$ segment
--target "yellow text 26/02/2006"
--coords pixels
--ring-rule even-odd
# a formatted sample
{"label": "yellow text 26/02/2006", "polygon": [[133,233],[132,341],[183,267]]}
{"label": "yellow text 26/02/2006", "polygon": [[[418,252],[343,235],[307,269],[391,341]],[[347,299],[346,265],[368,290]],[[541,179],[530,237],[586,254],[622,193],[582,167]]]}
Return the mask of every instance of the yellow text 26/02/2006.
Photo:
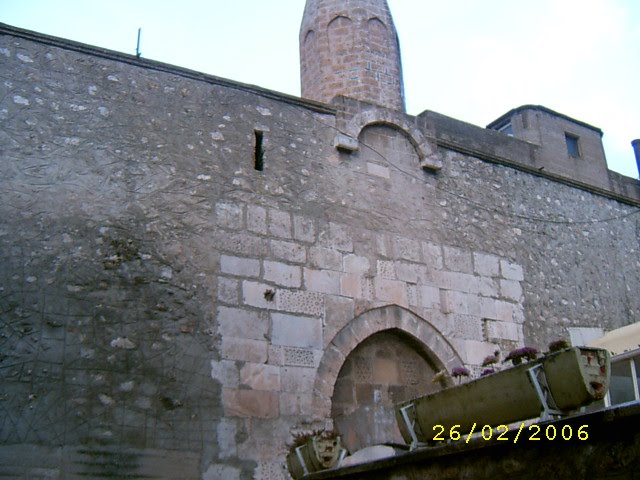
{"label": "yellow text 26/02/2006", "polygon": [[[442,425],[434,425],[433,430],[434,434],[433,441],[445,441],[449,440],[453,441],[464,440],[467,444],[475,433],[480,433],[476,437],[488,441],[493,439],[497,441],[512,441],[516,444],[519,440],[526,441],[540,441],[545,440],[549,441],[560,440],[568,441],[574,439],[585,441],[589,439],[588,429],[588,425],[583,425],[579,427],[574,427],[570,425],[557,426],[550,424],[542,427],[536,424],[532,424],[526,427],[523,421],[517,430],[515,437],[508,435],[510,431],[510,427],[506,425],[500,425],[493,427],[489,425],[485,425],[481,427],[474,423],[471,430],[467,433],[462,434],[460,431],[461,425],[454,425],[448,430]],[[516,431],[513,426],[511,431]]]}

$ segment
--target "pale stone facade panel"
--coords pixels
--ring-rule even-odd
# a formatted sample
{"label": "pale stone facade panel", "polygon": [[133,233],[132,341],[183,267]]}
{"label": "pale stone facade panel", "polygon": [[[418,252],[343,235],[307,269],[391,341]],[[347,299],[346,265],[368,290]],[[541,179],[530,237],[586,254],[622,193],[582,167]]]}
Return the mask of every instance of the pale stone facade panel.
{"label": "pale stone facade panel", "polygon": [[263,363],[267,361],[268,357],[268,343],[264,340],[262,341],[236,337],[226,336],[221,341],[221,355],[223,359],[238,361],[244,361],[258,363]]}
{"label": "pale stone facade panel", "polygon": [[322,323],[320,319],[309,317],[301,317],[283,314],[272,313],[272,320],[273,324],[271,338],[272,342],[277,345],[307,348],[321,349],[323,347],[322,334]]}
{"label": "pale stone facade panel", "polygon": [[299,244],[288,241],[273,240],[268,244],[270,245],[271,255],[276,259],[286,261],[292,263],[305,263],[307,258],[306,248]]}
{"label": "pale stone facade panel", "polygon": [[254,259],[222,255],[220,261],[221,271],[231,275],[243,277],[258,277],[260,274],[260,260]]}
{"label": "pale stone facade panel", "polygon": [[268,322],[260,313],[243,309],[220,306],[218,310],[219,331],[221,335],[239,338],[244,338],[256,340],[263,340],[268,330]]}
{"label": "pale stone facade panel", "polygon": [[285,287],[299,288],[301,286],[302,278],[302,269],[298,266],[293,266],[277,262],[265,261],[263,265],[264,267],[264,279],[267,281],[272,282]]}
{"label": "pale stone facade panel", "polygon": [[306,290],[313,292],[335,295],[340,295],[340,273],[326,270],[317,270],[305,268],[304,271],[304,282]]}

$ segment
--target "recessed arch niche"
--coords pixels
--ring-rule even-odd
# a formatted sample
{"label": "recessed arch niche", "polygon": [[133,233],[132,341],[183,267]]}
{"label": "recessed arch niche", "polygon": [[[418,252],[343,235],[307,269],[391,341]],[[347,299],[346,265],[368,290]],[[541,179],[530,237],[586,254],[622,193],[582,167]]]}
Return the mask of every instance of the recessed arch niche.
{"label": "recessed arch niche", "polygon": [[441,385],[432,381],[435,374],[441,366],[416,339],[398,329],[389,329],[372,335],[359,344],[347,357],[338,375],[333,394],[331,415],[335,426],[342,435],[345,445],[352,452],[367,446],[389,442],[402,442],[395,418],[393,406],[397,403],[439,390]]}
{"label": "recessed arch niche", "polygon": [[[444,336],[429,322],[407,309],[396,305],[389,305],[366,311],[352,320],[336,334],[326,348],[319,365],[314,386],[314,409],[319,418],[331,418],[344,436],[346,444],[352,451],[367,445],[400,439],[395,422],[391,423],[393,412],[389,405],[396,400],[402,401],[405,395],[412,395],[414,389],[432,389],[424,383],[432,381],[432,372],[444,369],[449,371],[462,364],[461,358]],[[380,360],[369,362],[381,368],[377,374],[367,377],[366,359],[376,358],[376,354]],[[352,385],[352,405],[349,404],[348,382],[351,377],[356,380]],[[362,369],[364,377],[353,377],[350,369]],[[358,405],[358,385],[362,385],[359,390],[362,403]],[[385,408],[376,408],[376,398],[379,404]],[[356,411],[362,406],[362,414]],[[378,424],[387,426],[379,429]],[[377,387],[380,393],[373,393]]]}

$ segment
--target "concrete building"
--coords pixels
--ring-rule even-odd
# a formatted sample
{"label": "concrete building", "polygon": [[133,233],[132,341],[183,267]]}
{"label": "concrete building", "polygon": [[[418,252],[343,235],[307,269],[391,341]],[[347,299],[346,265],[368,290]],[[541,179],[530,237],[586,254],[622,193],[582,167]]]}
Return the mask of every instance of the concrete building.
{"label": "concrete building", "polygon": [[640,277],[640,184],[607,169],[599,129],[540,106],[520,106],[483,129],[428,110],[417,116],[404,114],[399,46],[386,1],[308,0],[301,28],[302,99],[132,56],[0,25],[0,152],[0,374],[0,474],[20,478],[126,478],[284,479],[283,460],[293,432],[337,425],[351,449],[399,438],[389,406],[439,386],[431,382],[434,372],[464,365],[476,373],[486,355],[524,345],[542,348],[559,337],[589,339],[638,320]]}

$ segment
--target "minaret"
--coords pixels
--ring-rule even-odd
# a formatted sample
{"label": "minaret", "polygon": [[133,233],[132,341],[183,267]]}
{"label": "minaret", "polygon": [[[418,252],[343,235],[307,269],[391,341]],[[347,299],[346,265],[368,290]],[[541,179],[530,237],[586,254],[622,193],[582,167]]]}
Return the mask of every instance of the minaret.
{"label": "minaret", "polygon": [[337,95],[343,95],[404,112],[404,102],[401,60],[397,34],[386,0],[307,0],[304,12],[300,33],[301,75],[302,97],[328,103]]}

